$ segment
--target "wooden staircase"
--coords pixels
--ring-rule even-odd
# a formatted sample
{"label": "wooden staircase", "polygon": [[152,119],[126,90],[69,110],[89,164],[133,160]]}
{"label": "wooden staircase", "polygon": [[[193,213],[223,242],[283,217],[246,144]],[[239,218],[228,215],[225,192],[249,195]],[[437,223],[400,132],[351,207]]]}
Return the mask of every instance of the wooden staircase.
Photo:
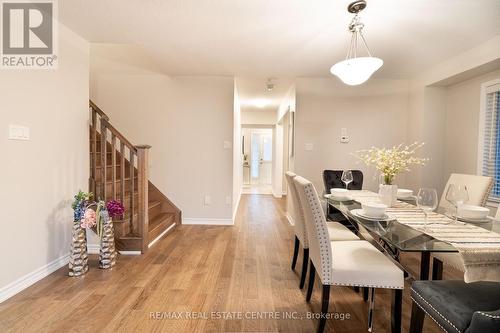
{"label": "wooden staircase", "polygon": [[120,219],[113,219],[116,245],[119,251],[139,251],[144,254],[152,243],[164,235],[176,225],[181,223],[181,211],[160,191],[149,181],[148,170],[148,152],[151,147],[146,145],[133,145],[117,130],[110,124],[108,116],[91,101],[89,103],[91,115],[90,136],[90,170],[89,191],[94,193],[95,198],[106,200],[114,199],[122,202],[126,210],[124,216]]}

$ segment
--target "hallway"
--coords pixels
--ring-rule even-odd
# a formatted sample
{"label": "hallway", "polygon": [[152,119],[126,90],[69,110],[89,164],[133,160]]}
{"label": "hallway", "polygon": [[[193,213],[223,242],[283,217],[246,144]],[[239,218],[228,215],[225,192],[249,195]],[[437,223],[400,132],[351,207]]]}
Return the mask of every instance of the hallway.
{"label": "hallway", "polygon": [[[317,283],[311,304],[306,304],[304,292],[298,289],[301,256],[295,272],[290,271],[293,237],[293,232],[285,216],[285,200],[266,195],[242,195],[235,227],[215,226],[181,226],[143,256],[121,256],[115,269],[108,271],[99,270],[94,256],[89,274],[81,278],[68,278],[66,266],[0,305],[0,331],[59,332],[133,331],[192,332],[251,331],[314,332],[317,320],[305,319],[308,313],[319,311],[319,289]],[[332,289],[330,310],[351,315],[349,320],[328,320],[327,332],[366,332],[367,308],[360,295],[350,289],[338,287]],[[387,332],[390,324],[390,296],[381,290],[376,299],[375,332]],[[407,332],[410,312],[408,292],[406,288],[404,300],[403,332]],[[439,332],[435,325],[427,320],[424,332]]]}

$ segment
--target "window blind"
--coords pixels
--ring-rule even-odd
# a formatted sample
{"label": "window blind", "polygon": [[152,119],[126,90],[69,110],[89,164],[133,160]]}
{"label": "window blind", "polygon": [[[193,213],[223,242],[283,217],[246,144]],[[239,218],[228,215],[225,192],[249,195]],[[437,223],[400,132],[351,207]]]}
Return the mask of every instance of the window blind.
{"label": "window blind", "polygon": [[490,194],[490,200],[495,201],[500,201],[500,84],[496,84],[486,88],[484,116],[484,135],[482,163],[482,175],[492,177],[494,181],[492,190]]}

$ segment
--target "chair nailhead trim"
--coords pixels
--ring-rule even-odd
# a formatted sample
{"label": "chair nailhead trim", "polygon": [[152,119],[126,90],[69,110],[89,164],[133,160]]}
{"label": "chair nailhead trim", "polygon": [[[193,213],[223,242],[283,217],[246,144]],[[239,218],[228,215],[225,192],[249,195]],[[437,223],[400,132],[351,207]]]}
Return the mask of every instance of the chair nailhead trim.
{"label": "chair nailhead trim", "polygon": [[401,290],[405,288],[403,287],[390,286],[376,285],[372,285],[358,284],[348,283],[350,284],[344,283],[335,283],[335,282],[331,284],[334,285],[340,286],[357,287],[367,287],[381,289],[399,289]]}
{"label": "chair nailhead trim", "polygon": [[485,313],[481,311],[476,311],[476,313],[477,313],[484,316],[494,319],[500,319],[500,316],[496,316]]}
{"label": "chair nailhead trim", "polygon": [[[438,311],[417,292],[412,288],[411,289],[412,293],[413,292],[420,298],[431,308],[442,318],[454,328],[457,332],[462,333],[453,323],[446,318]],[[416,302],[418,306],[419,305],[422,308],[418,303],[419,302]],[[430,314],[429,316],[432,318],[432,317]]]}
{"label": "chair nailhead trim", "polygon": [[415,304],[425,312],[428,316],[429,317],[444,331],[447,332],[447,330],[443,327],[442,327],[440,323],[438,323],[436,319],[423,308],[414,298],[410,296],[410,297]]}

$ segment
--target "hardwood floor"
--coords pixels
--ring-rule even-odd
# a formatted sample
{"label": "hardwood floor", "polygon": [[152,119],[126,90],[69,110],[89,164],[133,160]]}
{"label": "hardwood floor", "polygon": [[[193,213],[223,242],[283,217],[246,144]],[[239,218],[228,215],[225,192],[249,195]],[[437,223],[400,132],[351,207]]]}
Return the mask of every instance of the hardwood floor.
{"label": "hardwood floor", "polygon": [[[300,254],[295,273],[290,268],[293,245],[293,232],[284,214],[285,200],[266,195],[243,195],[235,226],[181,226],[151,249],[146,255],[137,257],[121,256],[116,267],[111,271],[98,270],[95,257],[88,274],[81,278],[67,278],[67,267],[62,268],[14,297],[0,304],[0,332],[106,332],[237,332],[241,331],[290,332],[312,332],[316,330],[317,319],[283,319],[283,312],[296,317],[320,310],[320,293],[318,281],[310,304],[305,302],[305,291],[298,288],[302,258]],[[325,332],[367,332],[367,305],[351,288],[332,287],[329,311],[350,314],[350,320],[329,320]],[[390,291],[376,290],[374,332],[390,332]],[[408,331],[411,304],[408,285],[404,292],[403,315],[403,333]],[[442,332],[428,317],[423,332]],[[405,261],[416,268],[418,264],[416,257],[408,256]],[[262,311],[263,319],[251,319]],[[168,319],[168,315],[182,317],[179,319]],[[188,312],[193,319],[186,318]],[[271,316],[281,316],[277,320]]]}

